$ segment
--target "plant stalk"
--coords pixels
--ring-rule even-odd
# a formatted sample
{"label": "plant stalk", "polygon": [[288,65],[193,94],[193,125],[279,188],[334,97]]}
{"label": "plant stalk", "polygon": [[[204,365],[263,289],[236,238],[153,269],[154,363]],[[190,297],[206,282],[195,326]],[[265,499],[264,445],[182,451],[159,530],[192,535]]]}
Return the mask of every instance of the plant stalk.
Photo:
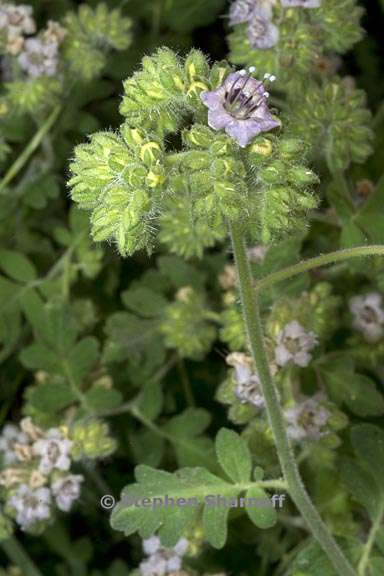
{"label": "plant stalk", "polygon": [[243,319],[246,327],[250,346],[260,380],[264,396],[268,418],[274,436],[276,448],[282,471],[287,484],[290,495],[314,537],[318,542],[340,576],[357,576],[355,571],[322,520],[311,500],[303,484],[285,428],[283,415],[278,396],[277,390],[271,376],[267,354],[265,349],[263,332],[258,302],[257,293],[254,288],[252,275],[247,255],[242,228],[237,224],[231,224],[231,231],[232,244],[236,263],[242,306]]}
{"label": "plant stalk", "polygon": [[352,258],[377,255],[384,256],[384,246],[378,245],[368,245],[339,250],[308,259],[270,274],[261,279],[257,280],[256,287],[258,291],[270,287],[276,283],[290,278],[301,273],[326,265],[343,261]]}
{"label": "plant stalk", "polygon": [[1,547],[12,563],[19,567],[21,571],[24,576],[42,576],[41,572],[38,569],[32,560],[28,555],[24,549],[15,537],[11,537],[1,542]]}
{"label": "plant stalk", "polygon": [[12,181],[27,162],[31,156],[41,143],[46,135],[54,124],[62,109],[62,104],[56,106],[37,132],[35,134],[26,147],[10,167],[0,182],[0,194],[2,194],[11,181]]}

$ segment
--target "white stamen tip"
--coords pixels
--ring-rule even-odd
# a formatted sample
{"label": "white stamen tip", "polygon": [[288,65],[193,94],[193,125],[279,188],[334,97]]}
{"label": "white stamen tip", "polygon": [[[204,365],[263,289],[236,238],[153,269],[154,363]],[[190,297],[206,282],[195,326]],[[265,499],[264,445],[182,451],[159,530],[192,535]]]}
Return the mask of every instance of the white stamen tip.
{"label": "white stamen tip", "polygon": [[272,75],[270,75],[269,80],[270,82],[274,82],[276,80],[276,76]]}
{"label": "white stamen tip", "polygon": [[250,66],[249,68],[249,72],[252,73],[254,73],[256,71],[256,67],[254,66]]}
{"label": "white stamen tip", "polygon": [[264,74],[264,79],[266,80],[270,78],[271,76],[271,74],[267,73]]}
{"label": "white stamen tip", "polygon": [[270,94],[268,92],[264,92],[263,96],[266,98],[269,98]]}
{"label": "white stamen tip", "polygon": [[243,69],[239,71],[239,74],[242,76],[246,75],[247,73],[245,69]]}

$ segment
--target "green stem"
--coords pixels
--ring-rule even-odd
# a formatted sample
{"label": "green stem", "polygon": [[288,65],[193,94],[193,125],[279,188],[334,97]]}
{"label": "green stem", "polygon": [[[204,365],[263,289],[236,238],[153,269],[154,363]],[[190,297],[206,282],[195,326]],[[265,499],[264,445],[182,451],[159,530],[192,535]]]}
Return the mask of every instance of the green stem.
{"label": "green stem", "polygon": [[177,366],[185,397],[186,401],[189,406],[194,406],[195,404],[192,388],[185,366],[183,358],[180,357]]}
{"label": "green stem", "polygon": [[303,484],[286,432],[282,410],[279,402],[278,393],[271,376],[267,354],[265,349],[263,332],[256,291],[254,290],[251,270],[248,259],[242,230],[239,225],[233,224],[231,228],[232,243],[237,269],[243,316],[247,331],[250,346],[257,369],[262,387],[269,422],[274,435],[276,448],[283,474],[288,486],[289,493],[313,535],[324,551],[340,576],[356,576],[356,573],[323,522],[312,502]]}
{"label": "green stem", "polygon": [[27,162],[36,149],[37,149],[46,135],[54,124],[62,108],[62,104],[56,106],[37,132],[35,134],[21,154],[10,167],[3,178],[0,182],[0,194],[3,193],[6,188],[9,184],[17,175]]}
{"label": "green stem", "polygon": [[370,556],[376,537],[378,531],[383,521],[384,515],[384,501],[383,499],[379,506],[376,518],[372,526],[366,543],[365,544],[362,555],[359,562],[358,569],[358,576],[365,576]]}
{"label": "green stem", "polygon": [[276,283],[290,278],[301,273],[311,270],[315,268],[329,264],[338,262],[352,258],[379,255],[384,256],[384,246],[378,245],[367,246],[355,247],[336,251],[306,260],[278,271],[270,274],[258,280],[256,284],[257,291],[269,288]]}
{"label": "green stem", "polygon": [[38,569],[32,560],[24,549],[15,537],[10,537],[10,538],[1,542],[1,546],[6,554],[12,562],[20,568],[23,576],[42,576],[41,572]]}

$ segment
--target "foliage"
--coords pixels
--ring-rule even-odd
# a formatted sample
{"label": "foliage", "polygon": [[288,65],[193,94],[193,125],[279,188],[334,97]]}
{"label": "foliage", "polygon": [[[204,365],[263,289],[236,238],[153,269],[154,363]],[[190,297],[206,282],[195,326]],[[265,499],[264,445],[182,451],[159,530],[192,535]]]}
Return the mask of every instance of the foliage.
{"label": "foliage", "polygon": [[[281,450],[281,433],[286,436],[302,482],[338,548],[358,576],[378,576],[384,573],[384,430],[384,393],[383,136],[384,132],[382,64],[378,57],[384,13],[382,0],[269,0],[225,2],[221,0],[154,0],[59,2],[31,1],[24,4],[0,2],[0,365],[0,575],[115,576],[206,576],[247,575],[334,576],[348,572],[334,568],[334,558],[308,522]],[[258,299],[264,346],[249,346],[259,315],[249,312],[249,300]],[[271,372],[275,397],[267,400],[266,364]],[[256,41],[272,28],[269,48],[252,45]],[[280,431],[271,415],[271,401],[283,416]],[[176,505],[153,504],[153,498],[178,501]],[[250,271],[253,283],[244,292],[244,276]],[[239,261],[239,245],[245,249],[245,261]]]}

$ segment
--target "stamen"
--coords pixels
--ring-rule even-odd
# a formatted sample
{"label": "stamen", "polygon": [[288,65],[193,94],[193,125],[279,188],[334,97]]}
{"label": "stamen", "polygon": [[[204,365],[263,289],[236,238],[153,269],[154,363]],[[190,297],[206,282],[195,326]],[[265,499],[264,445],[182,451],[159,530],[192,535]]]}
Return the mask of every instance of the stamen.
{"label": "stamen", "polygon": [[254,66],[250,66],[249,69],[248,69],[251,74],[255,72],[256,71],[256,67]]}

